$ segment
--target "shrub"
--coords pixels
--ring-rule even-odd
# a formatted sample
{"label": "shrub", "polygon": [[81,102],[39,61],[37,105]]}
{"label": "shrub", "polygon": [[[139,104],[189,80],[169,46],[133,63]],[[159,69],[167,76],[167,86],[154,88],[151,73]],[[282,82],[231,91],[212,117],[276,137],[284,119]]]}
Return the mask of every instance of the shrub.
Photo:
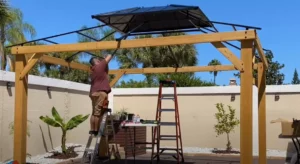
{"label": "shrub", "polygon": [[240,121],[235,117],[235,109],[228,105],[228,107],[229,113],[226,112],[224,108],[224,104],[220,103],[218,103],[217,102],[216,107],[218,111],[215,115],[216,119],[217,119],[217,123],[214,127],[216,132],[217,132],[217,136],[221,135],[225,133],[226,133],[227,137],[227,143],[226,148],[227,151],[231,151],[232,149],[230,140],[229,135],[232,132],[234,132],[234,128],[239,125]]}

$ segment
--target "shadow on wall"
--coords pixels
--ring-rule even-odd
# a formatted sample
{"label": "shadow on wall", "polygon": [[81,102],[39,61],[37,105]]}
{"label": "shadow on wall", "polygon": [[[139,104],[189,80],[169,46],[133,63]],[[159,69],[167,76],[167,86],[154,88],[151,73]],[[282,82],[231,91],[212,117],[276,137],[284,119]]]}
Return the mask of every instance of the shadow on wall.
{"label": "shadow on wall", "polygon": [[11,97],[12,95],[12,91],[11,86],[12,88],[12,83],[11,82],[7,82],[6,85],[7,91],[9,96]]}
{"label": "shadow on wall", "polygon": [[46,143],[43,131],[41,125],[39,125],[41,133],[43,144],[44,147],[46,152],[48,152],[47,144]]}
{"label": "shadow on wall", "polygon": [[291,156],[292,157],[295,152],[296,154],[296,150],[294,145],[292,141],[288,142],[287,148],[286,153],[287,151],[286,157],[286,161],[287,161],[291,160]]}
{"label": "shadow on wall", "polygon": [[49,87],[47,87],[47,92],[49,99],[52,99],[51,88]]}
{"label": "shadow on wall", "polygon": [[[43,142],[43,146],[44,146],[46,152],[49,152],[46,142],[43,130],[42,129],[41,125],[39,125],[40,129]],[[51,126],[47,125],[48,129],[48,133],[49,137],[52,150],[54,150],[53,145],[51,134],[50,127]]]}

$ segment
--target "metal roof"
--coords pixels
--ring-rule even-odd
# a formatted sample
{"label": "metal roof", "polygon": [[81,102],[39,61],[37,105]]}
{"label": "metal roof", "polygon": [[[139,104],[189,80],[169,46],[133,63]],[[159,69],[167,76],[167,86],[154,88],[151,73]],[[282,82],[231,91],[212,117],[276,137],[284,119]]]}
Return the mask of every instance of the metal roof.
{"label": "metal roof", "polygon": [[156,31],[177,30],[194,28],[199,27],[212,27],[212,26],[209,20],[206,16],[201,10],[198,6],[169,5],[165,6],[147,7],[138,7],[125,9],[111,12],[94,15],[91,17],[98,20],[122,33],[135,32],[151,32]]}

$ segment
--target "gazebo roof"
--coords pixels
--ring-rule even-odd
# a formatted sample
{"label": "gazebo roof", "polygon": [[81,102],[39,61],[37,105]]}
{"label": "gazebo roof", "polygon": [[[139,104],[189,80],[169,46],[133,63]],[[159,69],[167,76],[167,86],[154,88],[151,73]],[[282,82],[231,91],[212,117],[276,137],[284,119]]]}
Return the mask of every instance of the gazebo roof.
{"label": "gazebo roof", "polygon": [[169,5],[165,6],[147,7],[136,7],[105,13],[94,15],[91,17],[100,21],[114,29],[122,33],[135,32],[150,32],[157,31],[176,30],[189,29],[199,27],[213,27],[209,20],[206,16],[201,10],[198,6]]}

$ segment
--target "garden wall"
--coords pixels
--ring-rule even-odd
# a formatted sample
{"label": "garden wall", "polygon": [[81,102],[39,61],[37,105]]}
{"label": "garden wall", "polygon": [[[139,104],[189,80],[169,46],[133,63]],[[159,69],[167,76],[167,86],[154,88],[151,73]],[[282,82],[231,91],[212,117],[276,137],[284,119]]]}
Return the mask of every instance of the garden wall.
{"label": "garden wall", "polygon": [[[54,105],[60,114],[67,119],[78,114],[90,114],[91,110],[91,103],[88,95],[89,85],[60,80],[33,76],[29,76],[28,108],[29,132],[27,152],[32,155],[43,154],[44,152],[52,150],[52,144],[54,148],[60,145],[60,140],[61,132],[59,128],[47,127],[46,124],[39,120],[39,116],[43,115],[47,115],[51,116],[51,109]],[[237,116],[239,119],[240,107],[239,86],[222,86],[218,87],[200,87],[178,88],[180,118],[182,130],[183,142],[183,147],[214,148],[224,148],[226,144],[226,140],[225,136],[217,137],[213,127],[216,122],[214,115],[217,110],[215,104],[221,102],[226,105],[230,105],[236,109]],[[290,145],[290,140],[284,139],[278,139],[281,129],[280,124],[270,124],[270,121],[279,118],[290,119],[295,118],[299,119],[300,113],[300,85],[285,85],[281,86],[267,86],[267,149],[286,150]],[[116,111],[126,108],[128,112],[132,112],[138,114],[145,119],[155,119],[158,88],[154,88],[130,89],[114,89],[109,98],[111,108]],[[14,120],[14,73],[0,71],[0,162],[12,157],[13,151],[13,135],[10,135],[9,124]],[[67,142],[72,143],[86,144],[89,126],[89,121],[86,121],[78,127],[68,133]],[[253,141],[254,152],[258,149],[257,108],[257,89],[254,85],[253,107],[254,131],[254,143]],[[239,126],[230,137],[234,148],[239,148]],[[175,116],[170,113],[164,113],[163,119],[172,121]],[[162,128],[162,133],[166,134],[171,132],[172,127]],[[173,107],[172,101],[163,102],[163,107]],[[161,143],[162,146],[176,146],[171,141]],[[172,89],[164,89],[163,93],[171,93]],[[147,130],[147,140],[150,140],[150,129]],[[275,93],[280,96],[279,101],[274,99]],[[7,82],[11,82],[12,88],[7,88]],[[235,100],[231,101],[231,94],[235,94]],[[47,87],[51,88],[47,92]]]}

